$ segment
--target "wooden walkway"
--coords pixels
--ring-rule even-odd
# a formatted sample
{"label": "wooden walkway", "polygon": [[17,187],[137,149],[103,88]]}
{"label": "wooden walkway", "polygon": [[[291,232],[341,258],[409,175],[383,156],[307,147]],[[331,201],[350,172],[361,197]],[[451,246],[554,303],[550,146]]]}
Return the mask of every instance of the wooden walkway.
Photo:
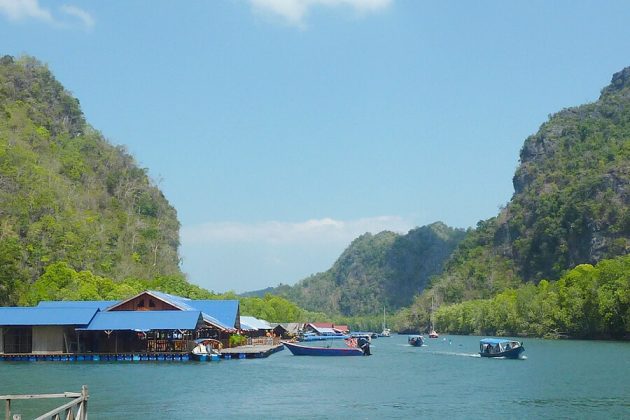
{"label": "wooden walkway", "polygon": [[87,404],[89,396],[87,386],[83,385],[80,393],[66,392],[58,394],[40,394],[18,395],[4,395],[0,396],[0,400],[5,400],[5,420],[23,420],[20,414],[11,414],[11,402],[18,400],[46,399],[55,398],[68,398],[72,400],[38,417],[34,420],[87,420]]}

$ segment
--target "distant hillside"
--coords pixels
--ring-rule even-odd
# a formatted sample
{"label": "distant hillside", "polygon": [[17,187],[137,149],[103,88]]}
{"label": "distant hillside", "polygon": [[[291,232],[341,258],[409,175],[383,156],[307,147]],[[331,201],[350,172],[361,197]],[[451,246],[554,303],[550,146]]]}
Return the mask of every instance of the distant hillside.
{"label": "distant hillside", "polygon": [[375,235],[367,233],[354,240],[329,270],[309,277],[299,282],[294,286],[280,286],[272,290],[267,289],[263,291],[285,296],[307,310],[350,316],[381,313],[384,306],[392,310],[411,304],[414,295],[423,291],[430,277],[440,273],[444,262],[466,234],[463,230],[453,229],[439,222],[415,229],[404,235],[385,231]]}
{"label": "distant hillside", "polygon": [[435,282],[431,291],[440,301],[453,302],[479,298],[489,298],[503,289],[517,285],[524,281],[537,283],[543,279],[558,279],[569,269],[584,263],[594,264],[602,260],[628,254],[630,247],[630,66],[613,76],[611,84],[602,90],[599,100],[593,103],[560,111],[543,124],[537,133],[526,139],[520,154],[520,163],[513,180],[515,192],[511,200],[498,216],[480,223],[477,228],[457,249],[443,273]]}
{"label": "distant hillside", "polygon": [[[389,308],[400,308],[412,304],[398,313],[394,321],[399,331],[425,330],[430,322],[430,307],[476,299],[490,299],[505,290],[515,290],[527,282],[538,284],[542,279],[554,280],[580,264],[590,264],[628,254],[630,250],[630,67],[615,74],[596,102],[560,111],[542,125],[537,133],[526,139],[520,154],[520,163],[513,180],[515,191],[511,200],[496,217],[480,222],[468,235],[440,224],[420,228],[402,236],[388,232],[358,237],[328,271],[304,279],[294,286],[280,286],[272,291],[296,301],[305,308],[350,316],[376,313],[384,304]],[[477,321],[461,319],[464,323]]]}
{"label": "distant hillside", "polygon": [[48,264],[64,261],[77,270],[89,270],[97,274],[116,279],[129,277],[148,278],[158,275],[181,274],[178,263],[179,227],[176,212],[149,178],[146,169],[140,168],[123,148],[113,146],[97,131],[87,124],[79,106],[79,101],[71,96],[44,65],[31,57],[16,58],[5,56],[0,59],[0,304],[16,303],[19,289],[38,278]]}

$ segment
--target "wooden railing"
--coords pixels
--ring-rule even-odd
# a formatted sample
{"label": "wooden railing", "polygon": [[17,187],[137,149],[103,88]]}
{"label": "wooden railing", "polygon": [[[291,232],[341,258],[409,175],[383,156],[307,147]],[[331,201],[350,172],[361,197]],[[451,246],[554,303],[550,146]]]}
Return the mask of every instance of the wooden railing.
{"label": "wooden railing", "polygon": [[282,340],[278,337],[256,337],[252,338],[248,338],[247,343],[249,345],[267,345],[271,346],[280,344],[280,340]]}
{"label": "wooden railing", "polygon": [[58,394],[45,394],[23,395],[4,395],[0,396],[0,400],[5,400],[5,420],[21,420],[21,414],[15,414],[11,418],[11,401],[16,400],[42,399],[57,398],[71,398],[72,400],[42,415],[38,416],[35,420],[88,420],[87,412],[88,390],[87,386],[83,385],[80,393],[70,392],[66,392]]}

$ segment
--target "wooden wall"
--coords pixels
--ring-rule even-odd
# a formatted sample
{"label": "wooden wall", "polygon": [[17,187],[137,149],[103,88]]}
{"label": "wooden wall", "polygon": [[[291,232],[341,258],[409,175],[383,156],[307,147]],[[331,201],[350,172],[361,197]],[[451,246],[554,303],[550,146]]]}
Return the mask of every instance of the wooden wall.
{"label": "wooden wall", "polygon": [[32,353],[36,354],[49,353],[60,353],[64,352],[64,328],[61,326],[32,326]]}
{"label": "wooden wall", "polygon": [[161,310],[159,311],[168,310],[179,310],[179,309],[157,298],[145,293],[136,297],[135,298],[116,307],[111,309],[113,311],[144,311]]}

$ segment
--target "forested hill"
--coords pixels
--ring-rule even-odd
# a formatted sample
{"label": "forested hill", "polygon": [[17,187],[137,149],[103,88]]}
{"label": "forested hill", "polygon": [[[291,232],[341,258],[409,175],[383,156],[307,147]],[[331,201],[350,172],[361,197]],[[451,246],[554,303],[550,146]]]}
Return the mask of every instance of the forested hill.
{"label": "forested hill", "polygon": [[497,217],[479,223],[478,227],[456,250],[445,271],[435,283],[432,292],[442,302],[456,302],[478,298],[489,298],[507,287],[518,285],[523,281],[537,283],[543,279],[557,280],[568,270],[583,263],[594,264],[602,260],[628,254],[630,250],[630,67],[613,75],[611,84],[603,89],[600,97],[596,102],[563,110],[550,117],[535,134],[526,139],[520,154],[520,164],[513,178],[515,191],[511,200]]}
{"label": "forested hill", "polygon": [[[421,228],[402,236],[389,232],[358,237],[344,252],[331,269],[302,280],[292,287],[284,285],[268,291],[285,296],[308,309],[347,315],[376,314],[384,305],[393,310],[414,303],[397,314],[396,329],[403,331],[424,330],[429,324],[429,311],[434,302],[436,306],[478,299],[491,299],[504,291],[509,294],[528,283],[538,284],[542,280],[557,280],[579,264],[591,264],[629,254],[630,248],[630,67],[613,75],[611,84],[603,89],[600,98],[592,103],[563,110],[551,116],[536,133],[525,140],[520,155],[520,162],[513,179],[515,191],[510,201],[497,216],[481,222],[467,234],[439,224]],[[482,331],[464,314],[460,321],[471,325],[454,331]]]}
{"label": "forested hill", "polygon": [[316,274],[300,281],[294,286],[282,285],[274,289],[264,291],[284,296],[308,310],[349,316],[381,313],[384,306],[389,310],[397,309],[411,304],[413,297],[424,289],[430,277],[441,272],[444,262],[466,234],[465,230],[453,229],[440,222],[414,229],[403,235],[385,231],[374,235],[367,233],[354,240],[328,271]]}
{"label": "forested hill", "polygon": [[122,147],[114,147],[98,132],[86,123],[77,99],[71,96],[44,65],[31,57],[15,58],[5,55],[0,61],[0,304],[16,303],[20,289],[40,277],[47,265],[61,261],[66,262],[76,270],[86,270],[115,280],[128,277],[149,278],[160,275],[181,274],[178,266],[179,224],[174,209],[148,177],[146,169],[140,168]]}

